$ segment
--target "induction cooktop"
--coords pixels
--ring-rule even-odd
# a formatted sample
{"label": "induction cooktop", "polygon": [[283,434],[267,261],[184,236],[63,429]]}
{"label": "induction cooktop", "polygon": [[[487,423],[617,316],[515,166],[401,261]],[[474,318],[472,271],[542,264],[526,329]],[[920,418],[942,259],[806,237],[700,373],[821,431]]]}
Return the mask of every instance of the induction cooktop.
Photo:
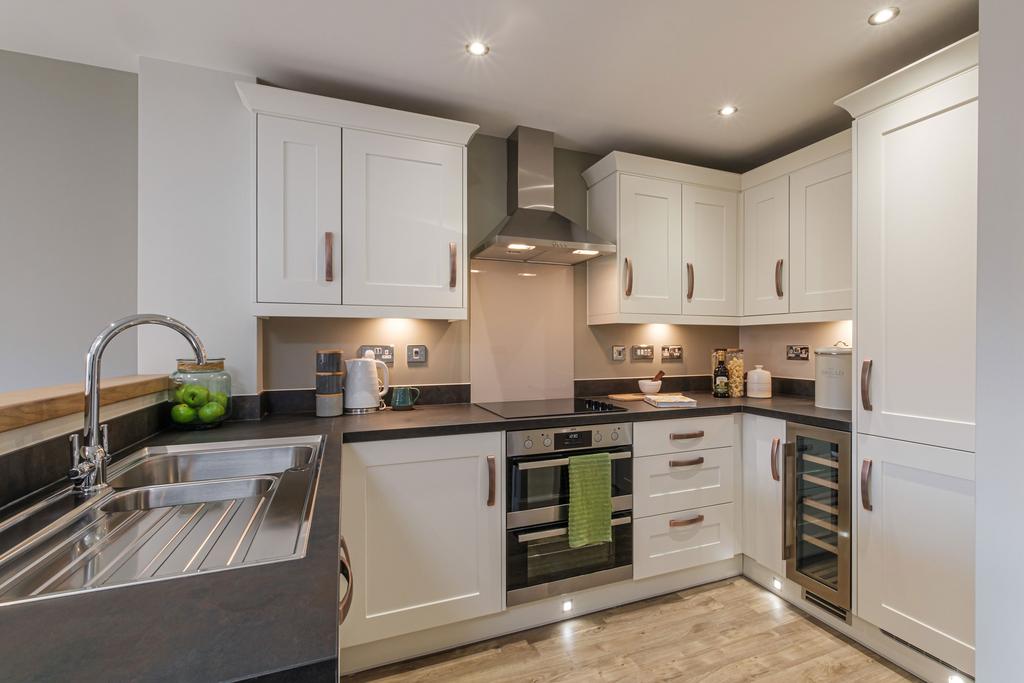
{"label": "induction cooktop", "polygon": [[539,417],[548,417],[585,414],[625,412],[627,409],[599,399],[569,398],[565,399],[556,399],[479,403],[475,405],[504,418],[509,419]]}

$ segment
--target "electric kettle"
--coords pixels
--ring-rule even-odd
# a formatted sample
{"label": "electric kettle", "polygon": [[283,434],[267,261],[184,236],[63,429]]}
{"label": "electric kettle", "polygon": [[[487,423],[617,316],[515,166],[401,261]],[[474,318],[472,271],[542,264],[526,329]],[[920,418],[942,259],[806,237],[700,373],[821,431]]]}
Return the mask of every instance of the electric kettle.
{"label": "electric kettle", "polygon": [[[374,412],[384,407],[383,397],[390,388],[389,371],[387,366],[382,360],[376,360],[373,350],[367,350],[363,358],[346,360],[346,373],[344,389],[344,413],[349,414],[360,414]],[[383,383],[380,382],[377,370],[378,366],[383,370]]]}

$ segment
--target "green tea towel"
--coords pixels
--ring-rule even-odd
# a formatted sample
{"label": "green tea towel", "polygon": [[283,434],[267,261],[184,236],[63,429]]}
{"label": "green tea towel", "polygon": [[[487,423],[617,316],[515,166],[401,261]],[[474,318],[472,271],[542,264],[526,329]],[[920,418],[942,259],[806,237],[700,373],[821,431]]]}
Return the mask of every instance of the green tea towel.
{"label": "green tea towel", "polygon": [[569,518],[568,529],[569,547],[574,548],[611,541],[611,516],[612,512],[611,489],[611,464],[609,452],[574,456],[569,459]]}

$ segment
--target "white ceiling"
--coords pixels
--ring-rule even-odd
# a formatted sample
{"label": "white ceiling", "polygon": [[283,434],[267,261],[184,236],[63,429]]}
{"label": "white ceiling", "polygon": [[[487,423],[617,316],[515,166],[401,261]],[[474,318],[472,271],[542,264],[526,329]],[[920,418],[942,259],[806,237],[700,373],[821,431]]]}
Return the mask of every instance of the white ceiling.
{"label": "white ceiling", "polygon": [[[92,0],[1,0],[0,48],[135,72],[140,55],[250,74],[275,85],[476,122],[484,133],[505,137],[517,123],[556,131],[558,146],[601,154],[616,149],[743,171],[848,126],[849,117],[832,104],[835,99],[978,29],[978,0],[889,0],[903,9],[892,24],[871,28],[865,19],[885,0],[303,0]],[[485,58],[468,57],[463,44],[478,37],[492,46]],[[739,106],[740,112],[729,120],[716,115],[717,108],[728,101]]]}

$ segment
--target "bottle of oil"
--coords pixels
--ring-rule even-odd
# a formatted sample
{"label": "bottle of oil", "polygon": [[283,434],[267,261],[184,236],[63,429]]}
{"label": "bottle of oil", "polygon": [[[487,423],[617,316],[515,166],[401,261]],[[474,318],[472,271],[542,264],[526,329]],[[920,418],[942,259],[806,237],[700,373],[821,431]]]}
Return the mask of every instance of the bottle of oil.
{"label": "bottle of oil", "polygon": [[713,372],[713,396],[717,398],[729,398],[729,378],[728,371],[725,364],[726,356],[726,349],[717,349],[716,354],[717,364]]}

